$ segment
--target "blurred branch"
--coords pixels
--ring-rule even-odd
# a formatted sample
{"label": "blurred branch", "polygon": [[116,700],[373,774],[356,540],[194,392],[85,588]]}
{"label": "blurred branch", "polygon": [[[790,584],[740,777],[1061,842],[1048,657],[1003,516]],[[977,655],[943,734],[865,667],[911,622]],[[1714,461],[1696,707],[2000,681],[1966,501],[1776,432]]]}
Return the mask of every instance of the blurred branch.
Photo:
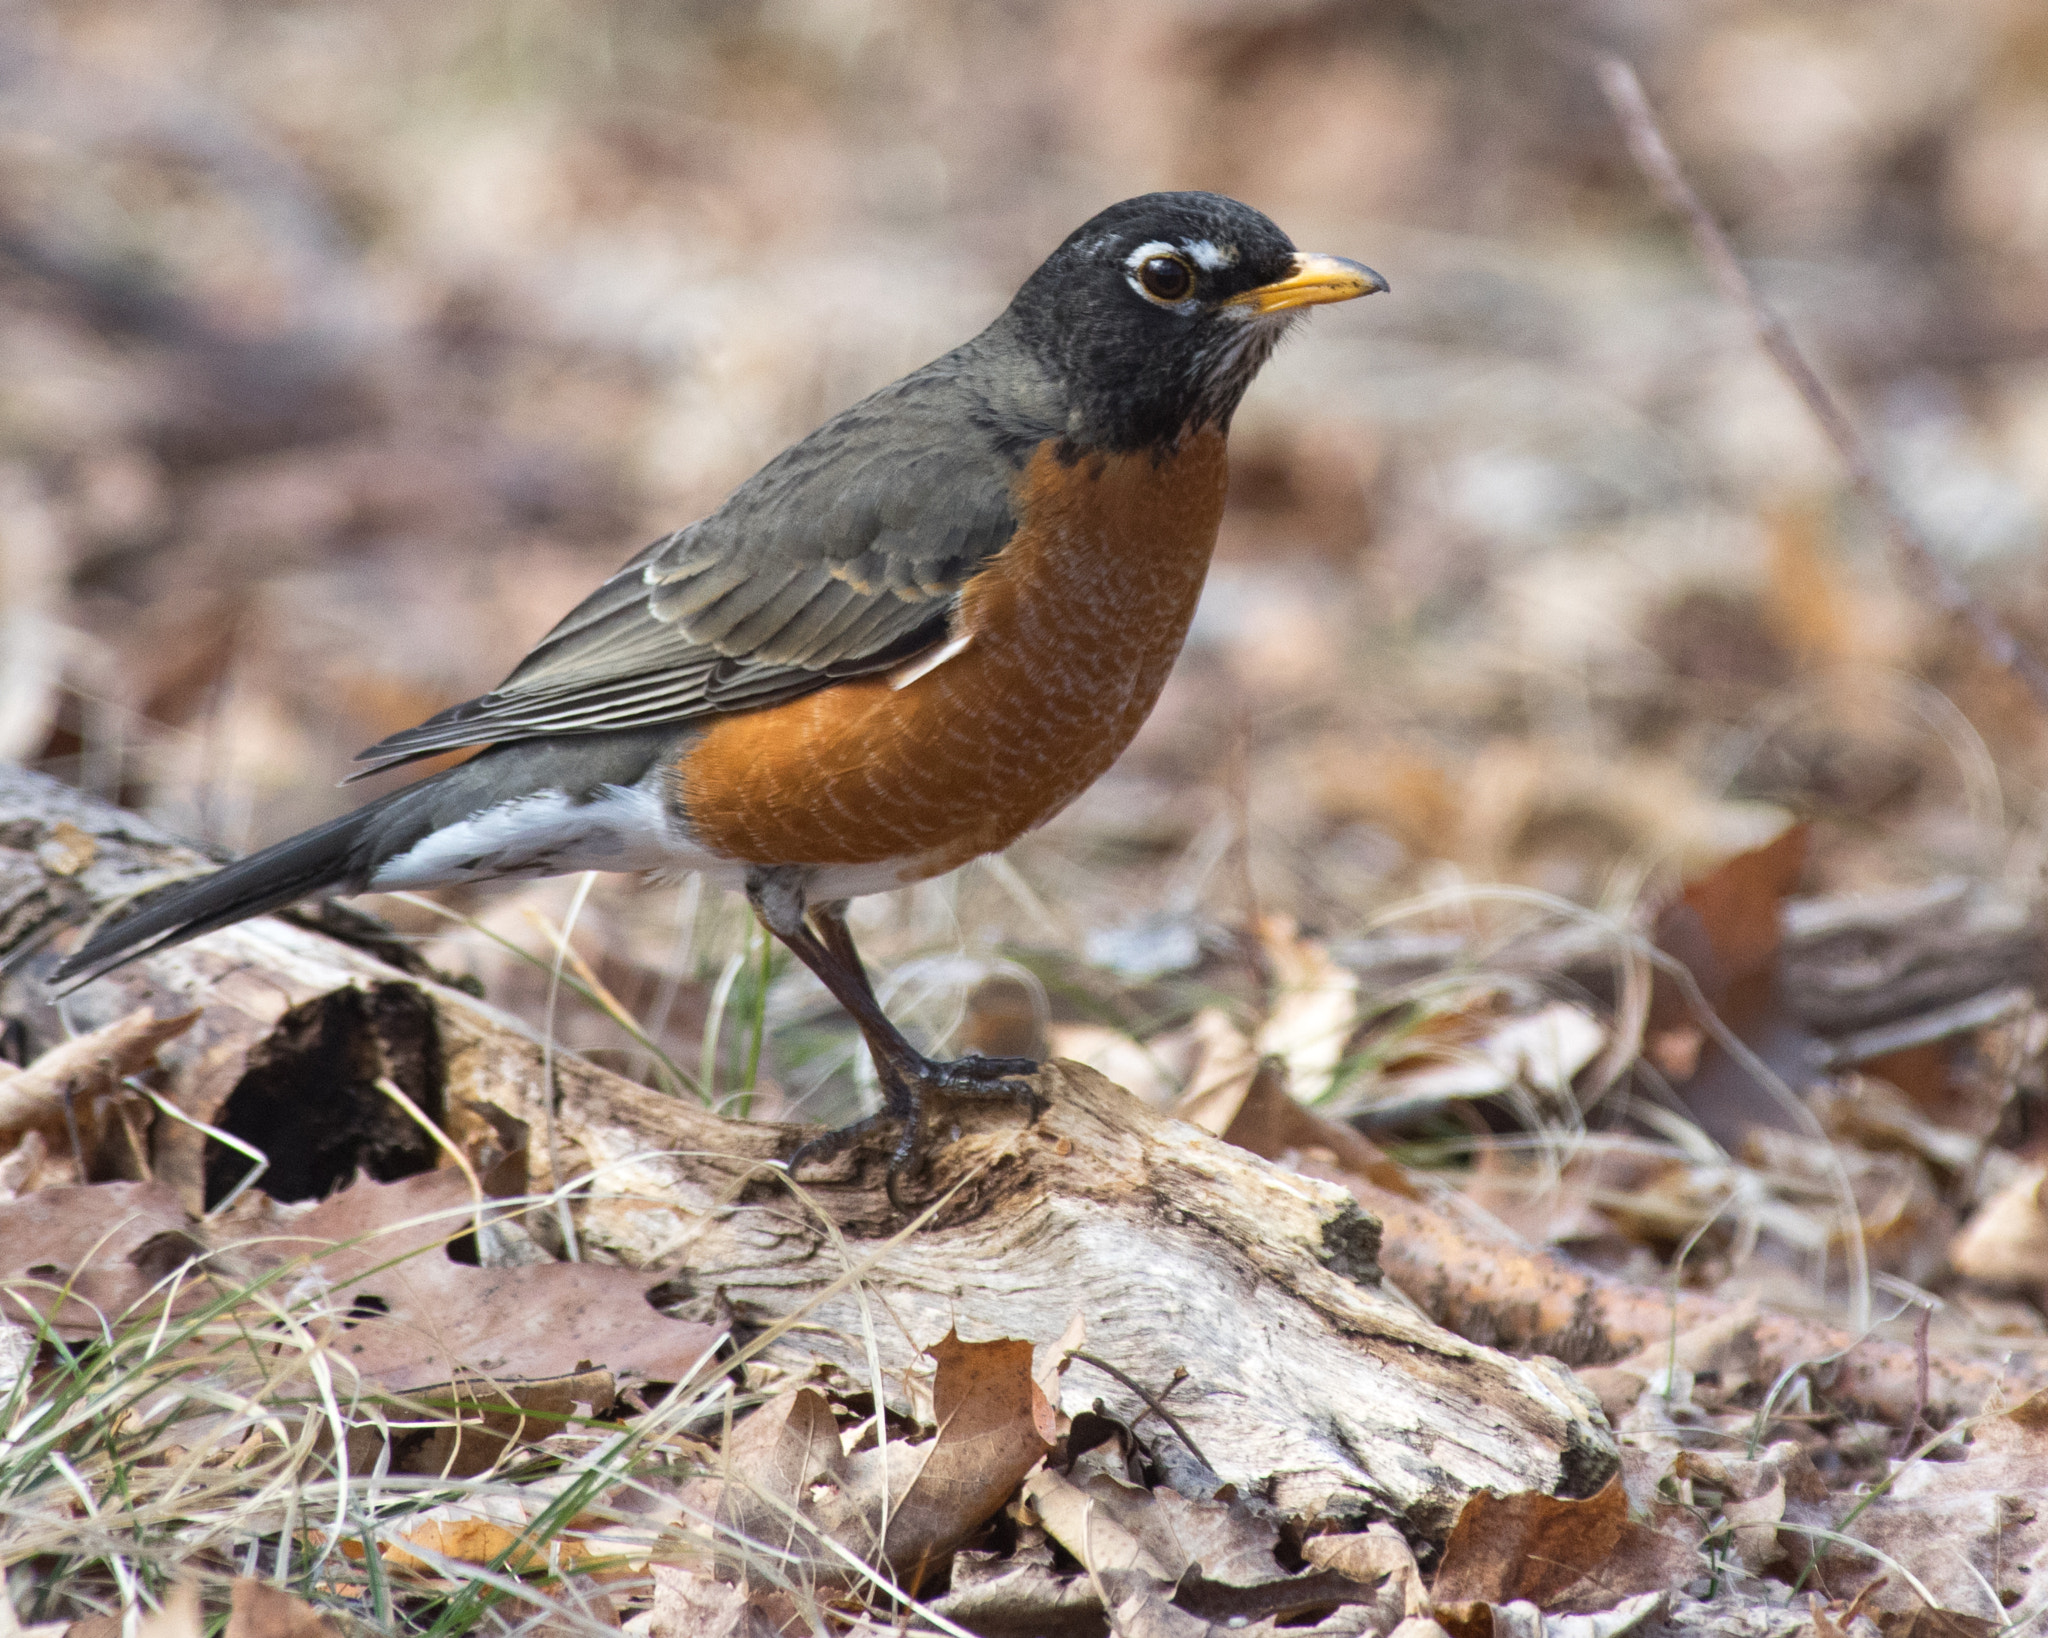
{"label": "blurred branch", "polygon": [[1634,69],[1620,57],[1602,54],[1594,62],[1600,85],[1620,124],[1632,156],[1670,208],[1684,219],[1697,249],[1723,293],[1746,311],[1759,342],[1804,402],[1840,455],[1854,489],[1884,527],[1903,576],[1919,595],[1970,626],[1991,658],[2025,684],[2040,704],[2048,708],[2048,668],[2025,647],[1999,617],[1973,597],[1957,576],[1941,561],[1876,468],[1867,442],[1801,350],[1780,316],[1765,301],[1741,265],[1725,233],[1684,174],[1666,141]]}

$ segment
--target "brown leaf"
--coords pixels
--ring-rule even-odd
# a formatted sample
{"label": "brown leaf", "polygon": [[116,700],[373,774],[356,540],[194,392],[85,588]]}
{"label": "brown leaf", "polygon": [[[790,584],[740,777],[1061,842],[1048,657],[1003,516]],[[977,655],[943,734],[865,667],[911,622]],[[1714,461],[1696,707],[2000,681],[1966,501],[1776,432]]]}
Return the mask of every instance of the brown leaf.
{"label": "brown leaf", "polygon": [[[1795,889],[1805,864],[1810,836],[1807,824],[1793,824],[1768,844],[1737,855],[1693,883],[1657,917],[1655,943],[1687,967],[1707,1004],[1775,1071],[1795,1078],[1807,1060],[1810,1037],[1777,995],[1782,902]],[[1688,1033],[1699,1026],[1689,1001],[1661,974],[1655,981],[1647,1033],[1667,1068],[1692,1059],[1695,1070],[1677,1089],[1692,1117],[1721,1145],[1736,1152],[1754,1128],[1791,1129],[1793,1118],[1745,1067],[1712,1042],[1696,1053]]]}
{"label": "brown leaf", "polygon": [[2048,1574],[2048,1511],[2040,1503],[2048,1488],[2048,1394],[2036,1394],[2004,1414],[1977,1419],[1952,1461],[1913,1460],[1899,1470],[1890,1488],[1863,1507],[1847,1529],[1890,1561],[1881,1562],[1840,1543],[1828,1542],[1820,1562],[1820,1582],[1837,1597],[1855,1596],[1865,1612],[1902,1614],[1925,1605],[1916,1580],[1940,1610],[2006,1624],[2010,1610],[2025,1603]]}
{"label": "brown leaf", "polygon": [[274,1261],[298,1254],[314,1261],[341,1305],[378,1310],[333,1338],[334,1353],[390,1392],[413,1392],[470,1375],[513,1381],[561,1379],[602,1367],[621,1380],[680,1382],[701,1366],[723,1332],[714,1326],[671,1319],[646,1302],[645,1293],[662,1282],[660,1273],[607,1265],[551,1262],[490,1269],[455,1263],[442,1244],[468,1229],[473,1202],[462,1174],[445,1168],[385,1184],[363,1179],[267,1236],[259,1251]]}
{"label": "brown leaf", "polygon": [[1948,1259],[1958,1273],[1996,1286],[2030,1288],[2048,1284],[2048,1216],[2042,1210],[2042,1192],[2048,1169],[2033,1166],[2020,1172],[1978,1207],[1949,1244]]}
{"label": "brown leaf", "polygon": [[1766,845],[1738,854],[1704,876],[1686,884],[1679,900],[1659,918],[1657,943],[1686,963],[1709,1002],[1740,1028],[1738,989],[1770,977],[1781,942],[1780,911],[1784,899],[1795,889],[1805,864],[1810,834],[1806,824],[1794,824]]}
{"label": "brown leaf", "polygon": [[1430,1604],[1428,1591],[1407,1541],[1390,1524],[1376,1523],[1359,1533],[1311,1537],[1302,1544],[1302,1555],[1312,1568],[1337,1570],[1358,1582],[1381,1584],[1373,1603],[1380,1616],[1382,1630],[1391,1631],[1401,1620],[1427,1614]]}
{"label": "brown leaf", "polygon": [[100,1334],[103,1324],[137,1304],[160,1278],[204,1248],[189,1234],[189,1220],[175,1192],[161,1183],[112,1183],[46,1188],[0,1205],[0,1282],[10,1306],[31,1308],[45,1316],[61,1336],[76,1339]]}
{"label": "brown leaf", "polygon": [[1920,1605],[1908,1611],[1879,1611],[1873,1618],[1884,1638],[1988,1638],[2007,1624],[1987,1617],[1964,1615]]}
{"label": "brown leaf", "polygon": [[1809,1557],[1809,1537],[1797,1530],[1780,1531],[1781,1524],[1830,1526],[1833,1519],[1822,1512],[1829,1499],[1826,1485],[1801,1446],[1789,1440],[1769,1446],[1755,1461],[1691,1451],[1679,1452],[1671,1471],[1677,1479],[1702,1481],[1721,1493],[1721,1524],[1730,1537],[1737,1560],[1752,1573],[1760,1573],[1785,1556],[1801,1564]]}
{"label": "brown leaf", "polygon": [[349,1430],[348,1451],[351,1471],[368,1471],[382,1456],[391,1471],[467,1477],[492,1467],[514,1443],[535,1443],[563,1430],[575,1420],[607,1415],[617,1403],[616,1385],[609,1371],[598,1370],[545,1380],[512,1382],[471,1377],[411,1393],[408,1402],[433,1414],[414,1420],[396,1438],[381,1420],[358,1424]]}
{"label": "brown leaf", "polygon": [[[930,1350],[938,1366],[932,1395],[939,1434],[892,1511],[885,1555],[900,1573],[914,1575],[943,1556],[996,1512],[1058,1437],[1054,1412],[1031,1374],[1032,1344],[1014,1338],[967,1344],[951,1331]],[[881,1451],[868,1451],[852,1457],[850,1476],[856,1489],[881,1489]]]}
{"label": "brown leaf", "polygon": [[162,1045],[187,1031],[201,1014],[195,1011],[160,1020],[146,1006],[117,1021],[51,1048],[26,1067],[0,1073],[0,1141],[8,1144],[23,1131],[37,1131],[62,1152],[70,1153],[70,1125],[79,1126],[87,1154],[92,1153],[99,1117],[98,1102],[118,1092],[123,1079],[149,1069]]}
{"label": "brown leaf", "polygon": [[239,1577],[231,1587],[231,1611],[224,1638],[340,1638],[340,1627],[331,1617],[282,1588],[251,1577]]}
{"label": "brown leaf", "polygon": [[1278,915],[1261,916],[1257,932],[1266,965],[1272,976],[1272,990],[1267,1013],[1253,1040],[1262,1061],[1279,1058],[1289,1078],[1312,1102],[1329,1090],[1359,1017],[1360,982],[1356,974],[1334,961],[1321,941],[1301,935],[1292,919]]}
{"label": "brown leaf", "polygon": [[[183,1581],[171,1587],[158,1610],[143,1612],[136,1626],[136,1638],[201,1638],[202,1629],[199,1590],[196,1581]],[[125,1624],[118,1615],[94,1615],[75,1621],[65,1628],[61,1638],[120,1638]]]}
{"label": "brown leaf", "polygon": [[648,1633],[650,1638],[741,1638],[750,1631],[749,1599],[744,1590],[669,1564],[653,1566],[654,1593]]}
{"label": "brown leaf", "polygon": [[[444,1170],[386,1185],[362,1181],[319,1206],[281,1221],[269,1203],[234,1218],[235,1242],[209,1253],[171,1188],[160,1183],[51,1188],[0,1205],[0,1279],[12,1302],[50,1315],[62,1336],[87,1337],[143,1300],[152,1286],[182,1263],[203,1255],[217,1282],[187,1281],[179,1298],[184,1306],[212,1299],[223,1276],[236,1285],[272,1274],[299,1256],[329,1285],[331,1308],[346,1316],[327,1338],[332,1357],[348,1362],[370,1386],[443,1411],[445,1425],[411,1430],[390,1452],[394,1469],[470,1474],[490,1465],[511,1441],[543,1439],[579,1411],[604,1413],[615,1399],[615,1378],[668,1382],[687,1379],[723,1334],[715,1327],[670,1319],[645,1300],[661,1275],[622,1267],[549,1262],[506,1269],[454,1263],[441,1242],[471,1225],[473,1204],[461,1174]],[[352,1435],[351,1454],[366,1462],[383,1436],[367,1426]]]}
{"label": "brown leaf", "polygon": [[[1695,1547],[1630,1519],[1623,1486],[1616,1477],[1591,1499],[1571,1500],[1530,1492],[1502,1498],[1480,1491],[1467,1502],[1451,1532],[1432,1593],[1440,1619],[1464,1606],[1529,1601],[1547,1613],[1604,1611],[1637,1594],[1670,1589],[1690,1578],[1700,1562]],[[1446,1621],[1456,1632],[1461,1622]]]}
{"label": "brown leaf", "polygon": [[866,1560],[874,1557],[886,1509],[888,1524],[881,1555],[900,1578],[913,1587],[1000,1508],[1051,1447],[1056,1432],[1053,1411],[1030,1374],[1032,1345],[1014,1340],[967,1344],[951,1333],[931,1350],[939,1363],[932,1393],[937,1436],[919,1444],[900,1441],[846,1455],[831,1406],[817,1389],[806,1387],[777,1396],[738,1427],[727,1449],[725,1480],[704,1485],[699,1505],[715,1505],[722,1527],[746,1538],[773,1541],[786,1552],[813,1551],[812,1569],[821,1584],[844,1584],[849,1574],[845,1561],[822,1544],[829,1539]]}
{"label": "brown leaf", "polygon": [[1007,1555],[964,1550],[954,1557],[950,1590],[932,1602],[938,1614],[974,1632],[1050,1638],[1097,1638],[1103,1627],[1100,1601],[1088,1576],[1055,1571],[1052,1550],[1044,1532],[1030,1525],[1020,1525],[1015,1550]]}

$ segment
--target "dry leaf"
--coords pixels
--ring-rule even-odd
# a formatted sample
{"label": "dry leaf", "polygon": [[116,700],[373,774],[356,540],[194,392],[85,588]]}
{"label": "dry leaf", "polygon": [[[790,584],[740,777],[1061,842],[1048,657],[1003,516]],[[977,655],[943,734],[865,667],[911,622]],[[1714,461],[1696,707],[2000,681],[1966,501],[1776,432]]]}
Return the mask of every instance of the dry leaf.
{"label": "dry leaf", "polygon": [[1422,1043],[1374,1088],[1369,1104],[1376,1114],[1427,1109],[1452,1100],[1496,1096],[1522,1084],[1560,1103],[1570,1098],[1573,1079],[1598,1056],[1608,1040],[1606,1028],[1582,1008],[1560,1000],[1531,1013],[1489,1025],[1473,1039]]}
{"label": "dry leaf", "polygon": [[1828,1488],[1804,1450],[1793,1441],[1782,1441],[1765,1448],[1754,1461],[1694,1451],[1680,1451],[1670,1470],[1675,1478],[1700,1482],[1721,1493],[1720,1520],[1714,1534],[1727,1536],[1738,1561],[1752,1573],[1760,1573],[1786,1557],[1801,1565],[1811,1556],[1811,1539],[1794,1530],[1780,1531],[1781,1524],[1831,1527]]}
{"label": "dry leaf", "polygon": [[86,1129],[86,1152],[92,1152],[91,1129],[98,1119],[93,1103],[119,1091],[122,1079],[148,1070],[161,1046],[187,1031],[201,1014],[195,1011],[160,1020],[146,1007],[100,1029],[57,1045],[23,1068],[0,1073],[0,1141],[11,1142],[19,1134],[33,1129],[68,1153],[70,1147],[66,1103],[71,1104],[70,1119]]}
{"label": "dry leaf", "polygon": [[2042,1186],[2048,1179],[2048,1168],[2032,1167],[2020,1172],[1978,1207],[1949,1244],[1948,1259],[1956,1271],[1970,1278],[2005,1287],[2048,1287],[2048,1217],[2042,1210]]}
{"label": "dry leaf", "polygon": [[60,1335],[73,1339],[100,1335],[105,1322],[128,1311],[163,1277],[205,1249],[190,1233],[190,1221],[175,1191],[160,1183],[112,1183],[45,1188],[0,1205],[0,1287],[6,1288],[9,1302],[43,1313]]}
{"label": "dry leaf", "polygon": [[[368,1384],[447,1418],[440,1428],[413,1428],[392,1457],[396,1469],[471,1474],[493,1463],[510,1441],[545,1438],[570,1417],[609,1410],[618,1378],[675,1383],[704,1365],[723,1332],[714,1327],[670,1319],[645,1300],[662,1275],[622,1267],[549,1262],[509,1268],[479,1268],[451,1261],[441,1241],[470,1227],[472,1202],[461,1174],[442,1170],[386,1185],[362,1180],[327,1202],[279,1223],[269,1203],[233,1219],[234,1244],[211,1251],[167,1184],[125,1184],[49,1188],[0,1205],[0,1279],[17,1302],[51,1314],[60,1335],[90,1336],[137,1304],[167,1275],[191,1259],[236,1285],[276,1271],[295,1255],[310,1264],[302,1276],[328,1283],[328,1309],[343,1316],[326,1337],[332,1357],[350,1364]],[[188,1279],[178,1298],[184,1308],[213,1299],[218,1286]],[[351,1434],[353,1455],[368,1462],[381,1435],[368,1425]],[[252,1224],[272,1231],[251,1237]]]}
{"label": "dry leaf", "polygon": [[1227,1625],[1231,1631],[1264,1631],[1268,1621],[1287,1620],[1324,1607],[1367,1605],[1387,1617],[1379,1631],[1405,1614],[1405,1587],[1383,1605],[1382,1588],[1400,1564],[1384,1544],[1374,1540],[1370,1550],[1335,1548],[1309,1572],[1290,1575],[1278,1561],[1278,1523],[1237,1500],[1194,1501],[1164,1486],[1147,1490],[1099,1473],[1082,1484],[1043,1468],[1025,1482],[1025,1497],[1046,1530],[1100,1581],[1124,1630],[1177,1631],[1187,1621]]}
{"label": "dry leaf", "polygon": [[647,1638],[740,1638],[748,1632],[750,1611],[745,1590],[669,1564],[653,1567],[654,1593]]}
{"label": "dry leaf", "polygon": [[1054,1570],[1052,1550],[1043,1531],[1027,1524],[1019,1525],[1017,1547],[1008,1556],[964,1550],[954,1557],[951,1589],[932,1604],[938,1614],[976,1633],[1031,1635],[1036,1638],[1096,1638],[1102,1631],[1101,1603],[1089,1576]]}
{"label": "dry leaf", "polygon": [[1047,1031],[1047,1053],[1055,1058],[1081,1063],[1096,1070],[1156,1108],[1171,1103],[1176,1091],[1157,1055],[1123,1031],[1103,1025],[1087,1023],[1055,1023]]}
{"label": "dry leaf", "polygon": [[1389,1633],[1406,1620],[1427,1615],[1430,1607],[1429,1591],[1406,1540],[1390,1524],[1374,1523],[1361,1533],[1313,1537],[1302,1543],[1302,1555],[1312,1568],[1336,1570],[1361,1583],[1380,1583],[1374,1606],[1381,1630]]}
{"label": "dry leaf", "polygon": [[1700,1559],[1693,1544],[1629,1519],[1624,1487],[1617,1476],[1592,1498],[1573,1501],[1532,1492],[1502,1498],[1483,1491],[1468,1500],[1450,1534],[1432,1593],[1438,1617],[1455,1632],[1471,1631],[1480,1606],[1526,1601],[1546,1612],[1609,1611],[1624,1599],[1681,1585],[1699,1570]]}
{"label": "dry leaf", "polygon": [[470,1375],[505,1381],[546,1381],[604,1369],[621,1381],[681,1382],[703,1367],[723,1332],[717,1327],[671,1319],[646,1302],[645,1293],[663,1282],[661,1273],[616,1266],[551,1262],[490,1269],[453,1262],[442,1243],[470,1228],[473,1202],[462,1174],[447,1168],[384,1184],[365,1179],[272,1231],[251,1252],[272,1262],[305,1256],[328,1283],[338,1306],[373,1309],[375,1316],[352,1323],[332,1339],[333,1353],[389,1391],[414,1393]]}
{"label": "dry leaf", "polygon": [[[1053,1409],[1030,1375],[1032,1346],[1018,1339],[966,1344],[952,1332],[930,1350],[938,1364],[932,1392],[936,1437],[916,1445],[901,1440],[848,1454],[843,1451],[836,1419],[823,1395],[809,1386],[778,1395],[738,1426],[725,1453],[725,1477],[692,1486],[694,1506],[716,1514],[725,1531],[811,1556],[811,1570],[823,1584],[843,1585],[851,1574],[844,1560],[822,1544],[829,1539],[869,1562],[879,1555],[906,1584],[914,1585],[999,1509],[1051,1446],[1056,1434]],[[886,1543],[879,1540],[885,1509],[888,1522]]]}
{"label": "dry leaf", "polygon": [[[1782,940],[1782,907],[1804,871],[1810,838],[1809,826],[1794,823],[1770,842],[1737,855],[1684,887],[1683,894],[1656,918],[1656,944],[1686,967],[1708,1006],[1779,1075],[1803,1079],[1812,1037],[1792,1018],[1777,993],[1778,954]],[[1715,1044],[1689,1037],[1701,1026],[1689,1001],[1666,975],[1655,978],[1647,1033],[1667,1069],[1690,1058],[1693,1072],[1677,1088],[1692,1118],[1724,1148],[1737,1152],[1751,1129],[1794,1127],[1795,1121],[1751,1072]]]}
{"label": "dry leaf", "polygon": [[1254,1036],[1253,1045],[1259,1057],[1276,1056],[1284,1062],[1298,1097],[1312,1104],[1328,1093],[1358,1020],[1360,985],[1357,975],[1334,961],[1321,941],[1301,936],[1292,919],[1270,914],[1260,919],[1258,934],[1274,983],[1267,1014]]}
{"label": "dry leaf", "polygon": [[1172,1113],[1218,1135],[1228,1128],[1244,1098],[1259,1064],[1258,1054],[1250,1040],[1220,1008],[1204,1008],[1191,1020],[1187,1030],[1192,1046],[1192,1058],[1181,1094],[1172,1107]]}
{"label": "dry leaf", "polygon": [[236,1578],[231,1589],[231,1611],[224,1638],[340,1638],[341,1628],[333,1618],[283,1588],[251,1577]]}
{"label": "dry leaf", "polygon": [[1413,1198],[1417,1191],[1399,1164],[1357,1130],[1303,1107],[1288,1091],[1284,1061],[1272,1057],[1261,1061],[1230,1121],[1219,1134],[1224,1140],[1268,1160],[1279,1161],[1291,1153],[1324,1150],[1341,1169]]}
{"label": "dry leaf", "polygon": [[2005,1413],[1973,1422],[1959,1460],[1914,1460],[1898,1471],[1888,1489],[1864,1507],[1846,1529],[1891,1560],[1890,1566],[1832,1541],[1821,1548],[1821,1583],[1836,1596],[1858,1596],[1860,1607],[1875,1612],[1909,1612],[1924,1603],[1909,1574],[1942,1610],[2006,1624],[2012,1610],[2040,1597],[2039,1586],[2048,1583],[2048,1456],[2048,1395],[2036,1395]]}

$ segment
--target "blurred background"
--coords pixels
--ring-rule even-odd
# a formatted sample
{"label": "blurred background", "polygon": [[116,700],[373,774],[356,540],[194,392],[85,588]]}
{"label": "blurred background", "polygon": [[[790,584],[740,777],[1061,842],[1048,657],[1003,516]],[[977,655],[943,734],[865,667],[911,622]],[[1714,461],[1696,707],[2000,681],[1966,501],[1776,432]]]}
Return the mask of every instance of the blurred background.
{"label": "blurred background", "polygon": [[[1373,995],[1345,964],[1371,933],[1467,927],[1494,883],[1620,914],[1807,819],[1806,892],[1870,890],[1960,874],[2032,897],[2048,837],[2040,711],[1960,633],[1905,594],[1817,431],[1631,164],[1587,63],[1594,47],[1634,61],[1681,156],[1763,286],[1863,423],[1912,513],[1978,594],[2048,652],[2048,14],[2030,0],[988,0],[303,0],[54,0],[0,11],[0,750],[233,851],[272,841],[360,799],[336,786],[356,749],[494,684],[555,619],[642,543],[689,520],[822,417],[976,331],[1065,233],[1111,200],[1155,188],[1216,188],[1265,209],[1304,246],[1364,259],[1391,279],[1392,295],[1316,314],[1267,369],[1238,417],[1223,546],[1190,645],[1154,719],[1111,777],[1008,856],[859,910],[892,1006],[939,1044],[1053,1043],[1171,1095],[1214,1012],[1253,1029],[1278,983],[1328,991],[1307,1089],[1349,1109],[1369,1101],[1389,1055],[1355,1050]],[[577,1048],[660,1083],[830,1117],[861,1096],[855,1041],[820,993],[720,894],[609,878],[369,905]]]}

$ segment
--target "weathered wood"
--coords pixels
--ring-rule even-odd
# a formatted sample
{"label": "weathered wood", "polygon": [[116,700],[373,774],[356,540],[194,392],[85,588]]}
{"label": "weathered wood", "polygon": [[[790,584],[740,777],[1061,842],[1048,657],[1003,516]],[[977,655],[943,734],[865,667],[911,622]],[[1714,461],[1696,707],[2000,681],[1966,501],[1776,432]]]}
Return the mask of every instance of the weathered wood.
{"label": "weathered wood", "polygon": [[[339,1104],[366,1082],[410,1077],[403,1090],[475,1153],[525,1135],[524,1169],[536,1191],[583,1179],[571,1216],[582,1255],[672,1270],[671,1291],[754,1332],[796,1318],[763,1358],[790,1371],[827,1361],[895,1396],[904,1369],[955,1325],[967,1338],[1030,1337],[1045,1363],[1075,1315],[1087,1326],[1086,1350],[1157,1390],[1188,1371],[1170,1406],[1218,1478],[1303,1513],[1387,1514],[1440,1536],[1474,1488],[1591,1491],[1615,1466],[1615,1449],[1590,1395],[1553,1360],[1513,1358],[1455,1337],[1379,1283],[1377,1223],[1340,1188],[1290,1173],[1148,1109],[1087,1069],[1055,1064],[1040,1079],[1050,1108],[1033,1127],[1008,1107],[962,1108],[962,1132],[918,1182],[932,1206],[918,1225],[889,1202],[878,1154],[850,1156],[840,1178],[794,1189],[775,1161],[794,1147],[796,1129],[725,1121],[572,1058],[555,1056],[550,1098],[542,1045],[523,1025],[466,995],[304,926],[263,918],[141,962],[80,991],[66,1004],[72,1028],[92,1028],[149,1005],[160,1017],[199,1009],[199,1020],[160,1052],[159,1089],[173,1104],[244,1132],[259,1113],[270,1122],[274,1168],[336,1137]],[[54,961],[52,900],[29,866],[60,820],[92,840],[58,857],[69,906],[100,903],[194,859],[146,826],[35,776],[0,769],[0,877],[17,901],[42,904],[0,1002],[39,1048],[61,1033],[39,976]],[[223,1182],[191,1128],[159,1120],[152,1141],[156,1172],[196,1205]],[[1078,1361],[1064,1377],[1070,1412],[1101,1402],[1128,1419],[1144,1407],[1118,1380]],[[1161,1436],[1161,1461],[1201,1472],[1176,1439]],[[556,1217],[539,1211],[528,1218],[544,1238]],[[362,1158],[341,1143],[334,1165]]]}

